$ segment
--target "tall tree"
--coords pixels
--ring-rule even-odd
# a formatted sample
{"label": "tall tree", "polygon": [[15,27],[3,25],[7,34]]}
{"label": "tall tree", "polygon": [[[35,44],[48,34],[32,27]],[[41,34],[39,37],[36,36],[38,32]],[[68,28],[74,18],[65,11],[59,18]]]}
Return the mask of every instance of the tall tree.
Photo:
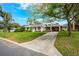
{"label": "tall tree", "polygon": [[33,21],[31,18],[28,18],[27,21],[29,25],[32,25]]}
{"label": "tall tree", "polygon": [[51,3],[52,4],[48,4],[47,3],[46,8],[44,12],[44,15],[49,15],[47,16],[58,18],[62,18],[66,20],[67,20],[68,24],[68,34],[70,37],[71,33],[71,23],[74,19],[74,21],[77,19],[75,19],[78,15],[79,17],[79,4],[77,4],[71,3],[73,4],[66,3],[62,4],[64,3],[55,4]]}
{"label": "tall tree", "polygon": [[[54,22],[54,18],[56,21],[55,14],[56,16],[55,10],[52,10],[56,7],[51,8],[52,5],[47,3],[41,3],[37,4],[34,4],[35,11],[34,9],[35,12],[33,13],[39,15],[39,13],[42,17],[44,22],[45,21],[46,21],[46,19],[47,17],[47,21],[51,23],[53,20]],[[53,25],[50,25],[50,29],[52,32],[52,27],[51,26]],[[54,6],[55,6],[55,5],[54,4]],[[51,18],[52,18],[52,19],[51,20]],[[44,20],[44,19],[45,19],[45,20]]]}
{"label": "tall tree", "polygon": [[0,7],[0,15],[3,19],[4,25],[4,32],[10,32],[10,26],[11,24],[10,23],[12,20],[11,14],[7,13],[3,11],[1,5]]}
{"label": "tall tree", "polygon": [[79,16],[79,4],[78,4],[72,3],[74,4],[63,4],[61,9],[63,12],[63,14],[61,14],[65,16],[63,17],[67,20],[68,24],[68,33],[70,37],[71,35],[71,31],[72,27],[71,29],[71,24],[74,20],[75,21],[77,20],[75,18]]}

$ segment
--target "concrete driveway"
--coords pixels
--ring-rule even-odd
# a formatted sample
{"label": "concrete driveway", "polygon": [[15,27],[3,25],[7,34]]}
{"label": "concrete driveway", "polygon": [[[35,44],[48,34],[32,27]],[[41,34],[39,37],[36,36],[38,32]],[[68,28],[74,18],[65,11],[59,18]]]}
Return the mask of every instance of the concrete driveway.
{"label": "concrete driveway", "polygon": [[45,56],[45,54],[40,53],[27,48],[25,48],[16,44],[10,42],[0,39],[0,56]]}
{"label": "concrete driveway", "polygon": [[56,39],[57,33],[59,32],[50,32],[46,34],[33,40],[29,42],[24,43],[20,44],[26,48],[28,48],[35,51],[42,53],[46,55],[53,56],[61,56],[60,52],[54,47],[54,43]]}

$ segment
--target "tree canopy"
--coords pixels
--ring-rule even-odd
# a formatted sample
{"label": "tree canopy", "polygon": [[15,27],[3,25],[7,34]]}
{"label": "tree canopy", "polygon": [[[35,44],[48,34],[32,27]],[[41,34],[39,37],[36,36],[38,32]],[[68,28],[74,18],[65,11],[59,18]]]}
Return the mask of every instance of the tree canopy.
{"label": "tree canopy", "polygon": [[[39,5],[35,5],[39,7],[37,9],[40,10],[40,11],[44,15],[49,17],[54,17],[54,18],[63,19],[67,20],[68,23],[68,34],[69,34],[69,36],[71,35],[71,23],[72,23],[72,21],[76,21],[78,18],[79,17],[79,4],[75,4],[75,3],[47,3],[47,4],[39,4]],[[39,6],[39,5],[41,5]],[[40,8],[39,8],[40,7]]]}
{"label": "tree canopy", "polygon": [[10,30],[10,26],[11,24],[10,23],[12,20],[11,14],[3,11],[1,5],[0,7],[0,15],[3,19],[4,30],[5,32],[9,32]]}

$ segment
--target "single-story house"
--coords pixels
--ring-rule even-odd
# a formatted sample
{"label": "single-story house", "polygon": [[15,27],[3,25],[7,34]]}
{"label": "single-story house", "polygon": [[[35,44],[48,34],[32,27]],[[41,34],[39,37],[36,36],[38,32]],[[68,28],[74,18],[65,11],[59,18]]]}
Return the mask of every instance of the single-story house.
{"label": "single-story house", "polygon": [[41,32],[46,31],[50,32],[51,31],[60,31],[61,29],[61,25],[60,27],[59,23],[56,23],[52,22],[50,23],[43,23],[35,24],[27,25],[26,27],[27,32],[28,31],[37,32],[35,31]]}

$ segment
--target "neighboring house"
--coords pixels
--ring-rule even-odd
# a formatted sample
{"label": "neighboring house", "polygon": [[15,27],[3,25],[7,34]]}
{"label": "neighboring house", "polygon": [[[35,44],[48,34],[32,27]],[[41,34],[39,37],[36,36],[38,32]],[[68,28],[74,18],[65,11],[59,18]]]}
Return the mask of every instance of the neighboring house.
{"label": "neighboring house", "polygon": [[55,22],[47,23],[45,22],[43,23],[31,24],[30,26],[29,23],[26,27],[27,32],[28,31],[37,32],[35,31],[41,32],[46,31],[50,32],[51,31],[60,31],[61,29],[61,25],[60,27],[59,23],[53,23]]}
{"label": "neighboring house", "polygon": [[16,29],[17,28],[14,28],[10,29],[10,32],[14,32]]}

